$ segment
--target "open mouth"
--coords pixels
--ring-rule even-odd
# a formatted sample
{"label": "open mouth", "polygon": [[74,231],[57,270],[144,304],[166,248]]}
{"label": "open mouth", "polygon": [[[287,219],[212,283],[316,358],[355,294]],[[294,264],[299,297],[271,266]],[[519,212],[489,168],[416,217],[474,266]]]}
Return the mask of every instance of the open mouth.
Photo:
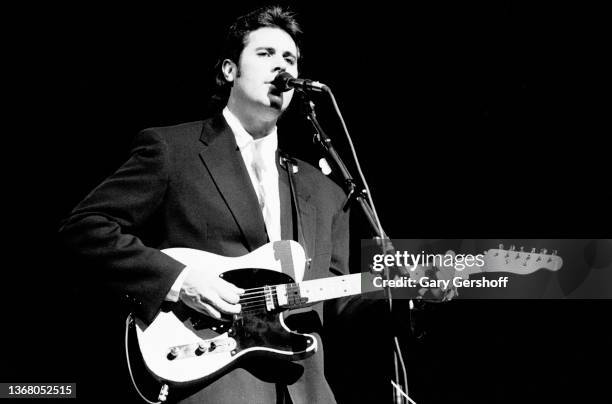
{"label": "open mouth", "polygon": [[282,91],[277,87],[273,84],[270,83],[269,93],[270,95],[279,96],[279,97],[282,95],[283,91]]}

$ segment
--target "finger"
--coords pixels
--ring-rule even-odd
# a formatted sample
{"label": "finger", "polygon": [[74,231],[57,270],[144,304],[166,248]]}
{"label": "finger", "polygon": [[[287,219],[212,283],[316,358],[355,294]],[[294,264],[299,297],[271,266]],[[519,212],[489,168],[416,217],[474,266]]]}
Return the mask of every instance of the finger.
{"label": "finger", "polygon": [[181,300],[189,307],[194,310],[198,312],[212,317],[216,319],[221,319],[221,313],[211,305],[207,303],[202,300],[199,294],[192,295],[189,291],[185,291],[185,292],[181,294]]}
{"label": "finger", "polygon": [[206,310],[209,315],[216,319],[220,319],[221,317],[221,313],[211,305],[207,303],[203,302],[201,302],[201,304],[205,310]]}
{"label": "finger", "polygon": [[240,313],[241,309],[241,305],[239,304],[232,304],[225,301],[220,297],[217,298],[211,301],[212,305],[219,310],[224,313],[229,314],[236,314]]}
{"label": "finger", "polygon": [[245,290],[241,288],[240,288],[233,284],[224,280],[225,279],[221,279],[222,282],[221,282],[224,286],[225,287],[230,290],[234,293],[240,295],[244,294],[245,292]]}
{"label": "finger", "polygon": [[226,281],[222,280],[216,289],[220,297],[226,302],[234,304],[238,303],[240,299],[240,295],[245,291],[242,289],[238,288],[232,284]]}
{"label": "finger", "polygon": [[240,295],[244,294],[245,292],[245,290],[236,286],[220,277],[219,279],[224,287],[230,290],[234,293]]}
{"label": "finger", "polygon": [[211,305],[200,300],[192,300],[188,302],[188,306],[198,312],[216,319],[221,319],[221,313]]}
{"label": "finger", "polygon": [[181,299],[187,306],[196,311],[203,314],[217,318],[220,318],[220,313],[210,305],[204,302],[197,296],[186,295]]}

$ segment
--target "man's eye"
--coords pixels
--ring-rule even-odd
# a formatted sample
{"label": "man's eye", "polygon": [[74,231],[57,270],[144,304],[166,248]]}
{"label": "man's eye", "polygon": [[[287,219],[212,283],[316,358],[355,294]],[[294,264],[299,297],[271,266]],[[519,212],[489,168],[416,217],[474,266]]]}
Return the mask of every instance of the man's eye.
{"label": "man's eye", "polygon": [[291,65],[295,65],[296,61],[294,58],[285,58],[286,62]]}
{"label": "man's eye", "polygon": [[262,51],[258,52],[258,55],[261,56],[270,56],[271,54],[270,52],[266,51]]}

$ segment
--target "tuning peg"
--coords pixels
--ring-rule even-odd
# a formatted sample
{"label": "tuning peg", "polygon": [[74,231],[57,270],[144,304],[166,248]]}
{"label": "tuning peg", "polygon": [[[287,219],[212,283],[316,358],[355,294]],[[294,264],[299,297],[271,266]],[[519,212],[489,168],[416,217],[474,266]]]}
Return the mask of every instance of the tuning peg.
{"label": "tuning peg", "polygon": [[523,252],[524,248],[522,245],[520,248],[520,252],[517,252],[515,259],[519,259],[520,258],[520,254],[524,252],[524,250]]}
{"label": "tuning peg", "polygon": [[509,250],[511,251],[515,251],[516,247],[515,249],[515,245],[511,245]]}
{"label": "tuning peg", "polygon": [[520,248],[520,252],[524,252],[524,246],[521,246]]}
{"label": "tuning peg", "polygon": [[498,246],[499,249],[502,250],[504,249],[504,245],[500,243]]}
{"label": "tuning peg", "polygon": [[555,256],[557,255],[557,250],[555,250],[557,249],[553,250],[552,255]]}
{"label": "tuning peg", "polygon": [[534,252],[535,254],[536,248],[532,248],[531,251],[532,255]]}
{"label": "tuning peg", "polygon": [[548,251],[546,248],[542,248],[540,251],[540,254],[546,255]]}

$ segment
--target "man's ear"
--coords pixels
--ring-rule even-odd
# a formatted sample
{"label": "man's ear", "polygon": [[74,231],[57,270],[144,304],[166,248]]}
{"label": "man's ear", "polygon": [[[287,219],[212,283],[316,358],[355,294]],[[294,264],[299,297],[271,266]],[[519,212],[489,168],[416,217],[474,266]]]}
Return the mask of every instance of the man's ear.
{"label": "man's ear", "polygon": [[223,62],[221,67],[225,80],[229,82],[233,82],[236,77],[237,73],[237,67],[235,63],[231,60],[226,58]]}

